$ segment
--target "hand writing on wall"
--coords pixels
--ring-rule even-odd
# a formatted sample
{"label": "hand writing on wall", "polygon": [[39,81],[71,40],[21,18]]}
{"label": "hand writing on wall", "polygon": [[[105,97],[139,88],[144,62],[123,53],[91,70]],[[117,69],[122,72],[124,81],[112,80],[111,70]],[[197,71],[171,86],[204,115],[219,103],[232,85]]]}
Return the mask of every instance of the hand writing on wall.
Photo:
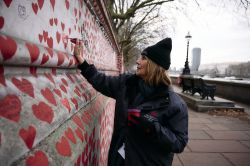
{"label": "hand writing on wall", "polygon": [[[74,39],[76,40],[75,43],[74,51],[74,55],[79,63],[82,64],[84,62],[83,53],[83,46],[82,41],[78,40],[80,39]],[[73,40],[72,38],[71,40]]]}

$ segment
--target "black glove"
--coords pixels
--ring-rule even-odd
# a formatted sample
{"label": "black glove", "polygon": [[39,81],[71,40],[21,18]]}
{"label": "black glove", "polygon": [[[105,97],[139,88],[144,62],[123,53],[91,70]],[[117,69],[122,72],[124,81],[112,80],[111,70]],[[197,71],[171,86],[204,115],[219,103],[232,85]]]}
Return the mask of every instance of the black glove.
{"label": "black glove", "polygon": [[158,119],[155,117],[148,114],[143,114],[145,115],[139,116],[140,117],[134,116],[132,114],[130,122],[132,124],[131,127],[133,127],[137,129],[142,130],[144,133],[149,134],[154,134],[156,131],[159,124]]}

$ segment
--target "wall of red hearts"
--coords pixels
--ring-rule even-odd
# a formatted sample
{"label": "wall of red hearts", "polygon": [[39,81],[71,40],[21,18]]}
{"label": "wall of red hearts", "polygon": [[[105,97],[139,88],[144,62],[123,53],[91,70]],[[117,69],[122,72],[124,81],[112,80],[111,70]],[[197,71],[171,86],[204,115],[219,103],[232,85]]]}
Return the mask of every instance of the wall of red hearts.
{"label": "wall of red hearts", "polygon": [[83,55],[90,63],[95,64],[99,70],[111,75],[117,75],[123,71],[122,59],[103,0],[25,0],[21,1],[13,0],[1,0],[0,5],[0,166],[15,165],[41,166],[54,165],[81,165],[102,166],[106,165],[108,152],[112,131],[115,101],[100,94],[92,88],[76,68],[77,62],[73,55],[74,42],[71,42],[71,38],[80,38],[84,44]]}

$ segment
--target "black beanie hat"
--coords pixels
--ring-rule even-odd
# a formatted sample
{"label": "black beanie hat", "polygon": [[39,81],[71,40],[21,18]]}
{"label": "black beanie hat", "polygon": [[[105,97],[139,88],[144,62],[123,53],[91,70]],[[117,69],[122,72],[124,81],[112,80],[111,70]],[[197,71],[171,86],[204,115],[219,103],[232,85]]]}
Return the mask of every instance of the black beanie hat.
{"label": "black beanie hat", "polygon": [[167,70],[169,69],[171,62],[170,58],[170,54],[172,49],[172,42],[171,38],[166,38],[153,45],[148,47],[142,51],[141,55],[145,55],[146,56],[154,62],[162,67]]}

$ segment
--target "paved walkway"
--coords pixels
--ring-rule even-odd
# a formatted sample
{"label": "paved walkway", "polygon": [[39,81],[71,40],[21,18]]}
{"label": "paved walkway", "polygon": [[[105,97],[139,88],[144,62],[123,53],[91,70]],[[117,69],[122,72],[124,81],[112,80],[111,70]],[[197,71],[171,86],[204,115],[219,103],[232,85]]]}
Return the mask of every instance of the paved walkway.
{"label": "paved walkway", "polygon": [[[206,113],[200,113],[189,109],[189,140],[188,144],[183,153],[176,155],[174,159],[173,166],[250,166],[250,125],[249,121],[239,120],[241,119],[225,116],[220,116],[210,115]],[[248,106],[246,110],[247,113],[250,109]]]}

